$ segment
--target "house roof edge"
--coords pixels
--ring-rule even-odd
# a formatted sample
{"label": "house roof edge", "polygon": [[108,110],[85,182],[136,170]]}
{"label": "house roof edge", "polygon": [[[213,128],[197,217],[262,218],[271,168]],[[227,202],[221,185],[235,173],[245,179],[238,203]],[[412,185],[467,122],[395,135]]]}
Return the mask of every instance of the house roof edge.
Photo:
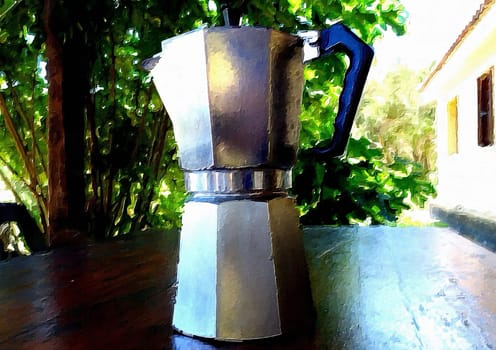
{"label": "house roof edge", "polygon": [[451,56],[458,46],[462,43],[465,38],[472,30],[475,26],[483,17],[487,12],[492,5],[496,2],[496,0],[484,0],[484,1],[474,15],[471,20],[464,28],[441,59],[435,66],[421,85],[419,91],[422,92],[427,86],[434,77],[442,68],[447,61]]}

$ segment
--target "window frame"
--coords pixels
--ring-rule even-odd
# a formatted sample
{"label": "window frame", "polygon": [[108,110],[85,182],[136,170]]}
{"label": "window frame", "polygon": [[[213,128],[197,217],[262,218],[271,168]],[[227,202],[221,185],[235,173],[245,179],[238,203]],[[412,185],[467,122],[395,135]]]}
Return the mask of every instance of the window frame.
{"label": "window frame", "polygon": [[458,96],[455,97],[448,101],[447,108],[447,132],[448,154],[450,155],[459,153],[458,135],[459,131],[458,124]]}
{"label": "window frame", "polygon": [[493,75],[494,67],[491,67],[484,73],[477,78],[477,119],[478,141],[478,145],[481,147],[485,147],[494,145],[494,121],[493,90],[494,92]]}

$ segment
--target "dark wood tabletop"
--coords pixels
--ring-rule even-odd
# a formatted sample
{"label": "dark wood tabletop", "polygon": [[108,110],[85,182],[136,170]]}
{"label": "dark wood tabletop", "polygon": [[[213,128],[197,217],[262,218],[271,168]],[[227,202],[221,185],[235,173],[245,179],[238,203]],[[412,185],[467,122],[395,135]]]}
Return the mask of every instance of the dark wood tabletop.
{"label": "dark wood tabletop", "polygon": [[0,349],[316,349],[493,349],[496,345],[496,255],[445,228],[426,228],[352,227],[340,228],[310,227],[305,229],[304,237],[316,316],[313,330],[267,340],[238,343],[223,343],[191,338],[174,333],[171,324],[175,288],[178,236],[177,232],[144,232],[125,240],[56,249],[26,257],[18,257],[0,263]]}

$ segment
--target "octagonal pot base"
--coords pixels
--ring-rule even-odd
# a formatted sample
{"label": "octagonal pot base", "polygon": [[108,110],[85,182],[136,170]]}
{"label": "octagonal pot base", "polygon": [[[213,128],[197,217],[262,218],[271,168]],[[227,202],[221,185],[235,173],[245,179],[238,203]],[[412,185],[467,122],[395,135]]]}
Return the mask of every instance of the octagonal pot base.
{"label": "octagonal pot base", "polygon": [[312,314],[311,295],[298,216],[293,199],[284,197],[265,200],[232,200],[216,203],[191,201],[186,203],[183,216],[183,224],[181,232],[178,271],[178,285],[173,318],[173,327],[182,334],[227,341],[239,341],[272,337],[302,329],[302,325],[307,324]]}

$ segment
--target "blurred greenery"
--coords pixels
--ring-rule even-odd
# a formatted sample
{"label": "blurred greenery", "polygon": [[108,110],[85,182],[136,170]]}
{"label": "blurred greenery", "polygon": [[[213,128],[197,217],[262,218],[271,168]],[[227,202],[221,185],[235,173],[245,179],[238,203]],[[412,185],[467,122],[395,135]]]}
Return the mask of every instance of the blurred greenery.
{"label": "blurred greenery", "polygon": [[[364,92],[361,105],[357,113],[353,135],[349,142],[346,155],[340,159],[331,159],[322,164],[302,154],[295,170],[295,184],[294,188],[304,224],[350,224],[354,223],[387,224],[394,224],[405,209],[422,208],[428,199],[435,195],[434,180],[435,163],[434,124],[434,105],[420,105],[417,87],[428,71],[416,72],[404,66],[392,67],[381,81],[369,81]],[[306,183],[313,183],[310,188]]]}
{"label": "blurred greenery", "polygon": [[354,224],[358,223],[375,224],[391,224],[395,223],[402,211],[410,208],[412,203],[422,206],[434,192],[434,188],[430,181],[424,176],[425,172],[420,163],[410,161],[404,158],[395,157],[389,163],[385,159],[383,149],[369,140],[363,137],[359,139],[351,138],[349,142],[346,156],[339,158],[333,158],[323,162],[317,162],[312,159],[301,158],[294,170],[295,174],[294,190],[297,194],[297,201],[302,215],[301,220],[303,224]]}
{"label": "blurred greenery", "polygon": [[391,162],[396,155],[409,160],[421,163],[427,175],[431,175],[435,168],[436,157],[434,139],[435,134],[434,125],[435,107],[434,103],[420,104],[419,87],[429,71],[428,69],[417,72],[404,65],[391,66],[388,73],[380,80],[373,80],[369,81],[363,95],[361,107],[357,114],[354,135],[358,137],[365,137],[383,146],[386,161]]}
{"label": "blurred greenery", "polygon": [[[88,88],[84,97],[84,146],[85,220],[89,234],[102,239],[150,227],[178,227],[185,198],[183,178],[178,165],[171,124],[147,72],[141,69],[141,62],[159,51],[162,40],[204,25],[222,25],[221,1],[195,0],[93,0],[68,2],[52,0],[55,4],[52,16],[57,19],[55,27],[58,39],[63,45],[78,37],[88,67],[75,64],[64,67],[68,71],[87,70]],[[47,116],[48,82],[46,71],[46,39],[43,24],[43,0],[2,1],[0,18],[0,175],[19,200],[28,207],[42,229],[46,232],[48,219],[47,204]],[[407,206],[405,198],[422,203],[432,191],[432,186],[416,175],[423,171],[418,164],[404,158],[387,158],[381,148],[364,138],[350,140],[347,157],[320,162],[303,156],[296,166],[294,191],[305,223],[348,223],[365,220],[373,223],[392,222],[400,211]],[[239,0],[230,2],[232,8],[238,7],[243,14],[242,24],[267,26],[294,33],[298,30],[324,28],[340,19],[370,45],[388,29],[401,36],[405,31],[406,12],[398,0],[314,0]],[[330,138],[333,133],[333,120],[346,66],[346,59],[341,56],[333,56],[307,65],[305,73],[306,80],[301,117],[301,149],[307,149]],[[65,119],[79,118],[76,112]]]}

